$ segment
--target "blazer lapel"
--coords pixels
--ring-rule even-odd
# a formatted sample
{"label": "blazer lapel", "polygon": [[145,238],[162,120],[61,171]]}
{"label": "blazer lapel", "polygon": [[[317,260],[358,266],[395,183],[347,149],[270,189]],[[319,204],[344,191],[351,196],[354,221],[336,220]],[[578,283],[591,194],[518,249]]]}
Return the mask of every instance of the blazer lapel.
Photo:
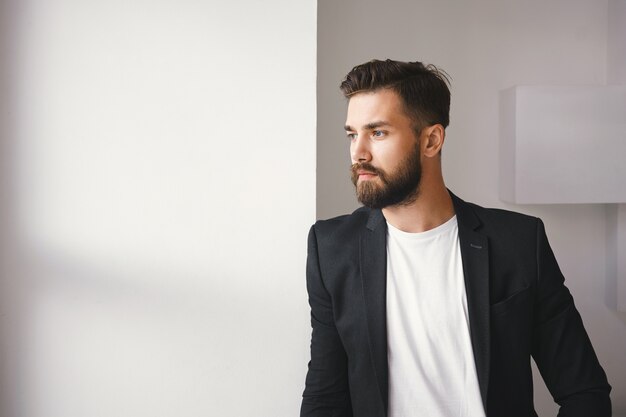
{"label": "blazer lapel", "polygon": [[385,414],[386,415],[388,407],[388,373],[387,350],[386,301],[386,250],[387,228],[381,210],[372,210],[366,228],[362,233],[360,240],[360,268],[369,334],[369,344],[371,355]]}
{"label": "blazer lapel", "polygon": [[475,231],[481,223],[467,203],[450,193],[453,200],[458,223],[460,246],[467,297],[469,315],[471,339],[482,401],[486,412],[490,369],[490,327],[489,278],[489,250],[487,237]]}

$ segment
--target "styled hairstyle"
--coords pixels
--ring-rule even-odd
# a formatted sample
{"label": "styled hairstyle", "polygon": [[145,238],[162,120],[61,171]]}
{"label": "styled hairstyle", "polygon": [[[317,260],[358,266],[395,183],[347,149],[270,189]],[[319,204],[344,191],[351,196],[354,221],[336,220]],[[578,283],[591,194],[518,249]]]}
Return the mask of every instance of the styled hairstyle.
{"label": "styled hairstyle", "polygon": [[366,92],[373,92],[383,89],[390,89],[396,92],[402,99],[406,113],[414,121],[414,130],[418,135],[424,127],[440,123],[445,129],[449,123],[450,91],[448,87],[449,81],[447,74],[433,65],[425,65],[420,62],[403,62],[388,59],[384,61],[373,60],[356,66],[349,72],[339,87],[347,99],[356,94]]}

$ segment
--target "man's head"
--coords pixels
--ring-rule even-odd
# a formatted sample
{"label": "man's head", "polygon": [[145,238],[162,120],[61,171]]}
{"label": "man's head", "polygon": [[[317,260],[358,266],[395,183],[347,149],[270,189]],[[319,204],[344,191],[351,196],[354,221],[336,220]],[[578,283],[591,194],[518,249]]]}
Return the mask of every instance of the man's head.
{"label": "man's head", "polygon": [[377,208],[411,203],[417,198],[422,174],[421,155],[438,156],[443,142],[444,130],[448,124],[450,95],[445,75],[434,66],[425,66],[418,62],[408,63],[392,61],[375,61],[356,66],[342,82],[341,89],[349,101],[346,131],[351,141],[352,180],[355,185],[359,201],[368,207]]}
{"label": "man's head", "polygon": [[405,113],[413,120],[415,132],[418,137],[423,127],[439,124],[445,129],[449,123],[450,93],[448,86],[449,81],[445,73],[433,65],[425,65],[420,62],[401,62],[388,59],[384,61],[373,60],[355,67],[347,74],[340,87],[345,97],[349,99],[357,94],[368,92],[374,92],[384,89],[389,89],[397,93],[402,100]]}

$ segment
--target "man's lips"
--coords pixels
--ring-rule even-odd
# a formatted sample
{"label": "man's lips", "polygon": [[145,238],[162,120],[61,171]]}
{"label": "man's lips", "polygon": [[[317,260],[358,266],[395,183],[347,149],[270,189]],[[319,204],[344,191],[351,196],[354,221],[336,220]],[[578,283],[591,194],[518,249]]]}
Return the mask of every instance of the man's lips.
{"label": "man's lips", "polygon": [[367,181],[371,181],[380,176],[376,167],[370,165],[365,163],[361,164],[360,163],[356,163],[351,166],[351,179],[355,186],[360,182]]}

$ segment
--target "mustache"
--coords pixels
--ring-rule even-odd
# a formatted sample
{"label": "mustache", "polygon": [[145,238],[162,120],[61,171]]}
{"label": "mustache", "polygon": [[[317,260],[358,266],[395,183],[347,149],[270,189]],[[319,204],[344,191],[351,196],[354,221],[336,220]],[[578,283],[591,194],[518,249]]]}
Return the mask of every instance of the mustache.
{"label": "mustache", "polygon": [[351,165],[351,180],[354,185],[357,186],[359,176],[358,173],[359,170],[370,172],[377,175],[383,182],[386,182],[384,172],[367,162],[361,162],[359,163],[355,163]]}
{"label": "mustache", "polygon": [[363,162],[359,163],[355,163],[351,165],[351,172],[353,176],[358,176],[357,171],[362,170],[376,174],[380,176],[382,173],[382,171],[367,162]]}

